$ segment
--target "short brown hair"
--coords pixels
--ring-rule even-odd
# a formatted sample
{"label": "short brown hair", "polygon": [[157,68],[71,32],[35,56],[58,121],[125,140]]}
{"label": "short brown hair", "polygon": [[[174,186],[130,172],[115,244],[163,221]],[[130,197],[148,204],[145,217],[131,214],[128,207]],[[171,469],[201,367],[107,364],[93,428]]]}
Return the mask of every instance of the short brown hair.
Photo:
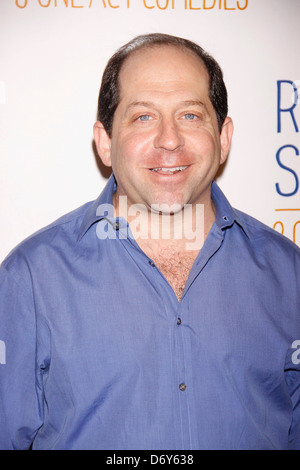
{"label": "short brown hair", "polygon": [[228,111],[227,91],[223,78],[222,70],[216,60],[195,43],[189,40],[174,36],[158,33],[154,33],[138,36],[117,50],[108,62],[103,74],[98,101],[98,120],[101,121],[108,135],[111,137],[114,114],[119,103],[120,99],[120,90],[119,77],[122,66],[127,58],[134,52],[143,48],[159,45],[167,45],[186,48],[194,52],[203,62],[207,70],[209,77],[209,97],[216,113],[219,128],[220,132]]}

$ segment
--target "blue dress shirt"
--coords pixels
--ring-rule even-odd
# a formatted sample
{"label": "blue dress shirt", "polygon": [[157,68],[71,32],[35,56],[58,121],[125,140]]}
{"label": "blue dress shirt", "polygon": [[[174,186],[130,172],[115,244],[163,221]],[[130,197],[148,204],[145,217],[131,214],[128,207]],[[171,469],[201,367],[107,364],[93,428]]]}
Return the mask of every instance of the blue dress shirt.
{"label": "blue dress shirt", "polygon": [[[166,279],[131,237],[123,236],[128,227],[125,221],[99,215],[99,205],[111,204],[115,183],[113,175],[99,198],[68,214],[23,242],[2,263],[0,277],[0,449],[27,449],[33,441],[33,449],[167,449],[176,450],[211,449],[300,449],[300,250],[290,241],[254,219],[232,208],[216,184],[212,184],[212,196],[217,210],[215,222],[193,266],[180,303]],[[115,236],[99,237],[103,230],[111,230]]]}

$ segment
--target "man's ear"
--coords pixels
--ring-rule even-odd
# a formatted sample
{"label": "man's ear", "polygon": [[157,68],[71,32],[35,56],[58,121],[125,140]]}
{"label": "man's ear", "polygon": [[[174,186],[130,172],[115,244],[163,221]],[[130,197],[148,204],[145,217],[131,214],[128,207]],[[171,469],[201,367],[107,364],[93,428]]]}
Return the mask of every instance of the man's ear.
{"label": "man's ear", "polygon": [[97,149],[98,154],[102,161],[105,166],[111,167],[111,140],[105,129],[103,125],[100,121],[97,121],[94,125],[93,131],[95,144]]}
{"label": "man's ear", "polygon": [[231,118],[230,117],[226,117],[222,127],[220,136],[221,148],[221,153],[220,164],[223,164],[226,160],[228,156],[231,144],[233,132],[233,122]]}

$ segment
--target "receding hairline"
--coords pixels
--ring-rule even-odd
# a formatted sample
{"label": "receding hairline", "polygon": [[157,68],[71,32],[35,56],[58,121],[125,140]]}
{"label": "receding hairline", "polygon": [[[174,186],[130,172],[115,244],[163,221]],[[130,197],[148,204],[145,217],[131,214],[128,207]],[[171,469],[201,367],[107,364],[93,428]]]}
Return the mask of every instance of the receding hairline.
{"label": "receding hairline", "polygon": [[119,71],[118,80],[119,84],[120,96],[121,94],[121,79],[124,70],[126,66],[130,61],[130,59],[134,59],[134,57],[142,56],[143,52],[147,52],[151,50],[166,48],[171,48],[175,50],[178,50],[185,53],[190,53],[191,57],[195,57],[199,62],[205,72],[207,76],[208,82],[210,81],[209,72],[204,60],[202,58],[198,53],[185,45],[180,43],[145,43],[129,52],[123,61]]}
{"label": "receding hairline", "polygon": [[191,58],[195,55],[200,60],[199,64],[201,65],[208,75],[209,91],[209,98],[215,110],[220,131],[228,111],[228,100],[226,86],[224,82],[222,70],[220,66],[213,56],[198,44],[188,39],[161,33],[152,33],[135,37],[130,41],[119,48],[109,60],[103,74],[98,99],[98,120],[102,122],[109,135],[111,134],[113,119],[115,111],[120,101],[120,76],[124,66],[131,57],[140,52],[156,48],[167,47],[173,47],[177,50],[183,50],[185,54],[192,53]]}
{"label": "receding hairline", "polygon": [[187,53],[196,58],[206,71],[209,76],[208,69],[204,59],[201,56],[201,55],[187,45],[179,43],[157,43],[155,42],[151,43],[147,43],[142,44],[131,51],[129,51],[127,55],[124,59],[120,68],[119,75],[120,75],[125,65],[130,59],[143,54],[143,52],[147,52],[151,50],[167,48],[172,48],[172,49]]}

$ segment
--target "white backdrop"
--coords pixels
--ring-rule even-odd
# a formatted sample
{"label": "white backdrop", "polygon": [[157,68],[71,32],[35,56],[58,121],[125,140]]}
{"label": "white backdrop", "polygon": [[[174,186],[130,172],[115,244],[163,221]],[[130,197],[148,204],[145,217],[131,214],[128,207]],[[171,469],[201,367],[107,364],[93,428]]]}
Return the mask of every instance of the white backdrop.
{"label": "white backdrop", "polygon": [[251,214],[286,235],[300,245],[300,203],[298,184],[300,173],[299,137],[300,115],[297,92],[300,81],[299,38],[300,0],[50,0],[0,0],[0,185],[1,189],[0,210],[0,262],[16,244],[35,231],[65,213],[98,196],[106,181],[106,174],[97,160],[93,148],[92,128],[96,117],[98,91],[104,66],[114,50],[137,34],[152,32],[163,32],[186,37],[195,41],[215,56],[222,66],[229,95],[229,109],[235,125],[234,141],[228,162],[217,181],[234,206]]}

